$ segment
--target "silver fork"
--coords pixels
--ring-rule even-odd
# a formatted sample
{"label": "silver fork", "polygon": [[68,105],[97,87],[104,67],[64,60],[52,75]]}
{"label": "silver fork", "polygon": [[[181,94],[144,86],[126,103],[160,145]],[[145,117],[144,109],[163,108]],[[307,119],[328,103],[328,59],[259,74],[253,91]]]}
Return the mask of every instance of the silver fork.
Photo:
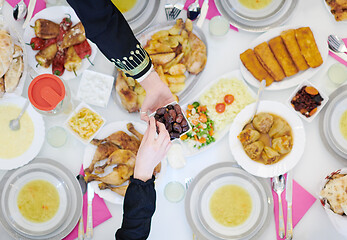
{"label": "silver fork", "polygon": [[170,15],[173,18],[171,19],[176,19],[180,13],[183,9],[184,8],[184,4],[180,1],[176,3],[175,3],[171,12]]}
{"label": "silver fork", "polygon": [[190,185],[193,180],[193,178],[191,177],[187,178],[185,178],[185,185],[187,191]]}
{"label": "silver fork", "polygon": [[173,19],[170,14],[172,11],[174,7],[173,4],[167,3],[166,3],[164,7],[165,8],[165,12],[167,20],[170,21],[168,20],[173,20]]}
{"label": "silver fork", "polygon": [[337,36],[333,35],[329,35],[328,37],[328,41],[329,45],[332,49],[333,50],[339,52],[347,52],[347,47],[345,45],[344,41]]}

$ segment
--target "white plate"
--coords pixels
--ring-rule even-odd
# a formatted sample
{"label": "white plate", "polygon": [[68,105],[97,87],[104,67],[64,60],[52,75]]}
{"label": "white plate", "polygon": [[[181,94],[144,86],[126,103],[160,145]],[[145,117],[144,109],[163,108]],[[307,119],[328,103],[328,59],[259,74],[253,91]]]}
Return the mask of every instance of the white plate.
{"label": "white plate", "polygon": [[[69,16],[66,14],[70,14],[73,26],[80,21],[74,11],[71,7],[61,6],[56,6],[54,7],[50,7],[43,10],[37,13],[30,21],[28,26],[25,30],[24,35],[24,41],[29,44],[31,40],[35,35],[34,29],[30,26],[34,26],[37,19],[46,19],[54,22],[59,24],[63,18]],[[38,74],[42,74],[47,73],[52,74],[52,64],[49,68],[45,68],[41,66],[37,66],[37,62],[34,56],[40,51],[32,50],[31,46],[27,45],[26,46],[28,57],[28,63]],[[76,71],[77,76],[81,75],[83,71],[90,67],[91,65],[88,59],[82,59],[82,64],[81,68]],[[88,40],[89,43],[92,49],[92,53],[89,59],[92,63],[96,55],[98,49],[95,44]],[[74,73],[69,71],[65,70],[63,75],[59,77],[65,80],[69,80],[76,77]]]}
{"label": "white plate", "polygon": [[[137,131],[144,134],[147,128],[146,124],[141,122],[123,121],[113,122],[108,124],[104,126],[101,130],[95,137],[97,139],[102,139],[107,137],[113,133],[119,131],[123,131],[132,136],[132,133],[129,132],[126,127],[127,123],[132,123]],[[94,181],[89,183],[93,188],[96,194],[97,194],[102,198],[106,200],[111,203],[118,204],[123,204],[124,198],[120,195],[110,190],[111,189],[101,190],[99,189],[98,185],[101,181]],[[93,157],[97,147],[89,143],[85,148],[83,160],[83,167],[86,168],[91,164]],[[161,163],[161,170],[156,179],[155,182],[157,184],[161,182],[166,170],[166,158]],[[106,167],[104,174],[97,174],[100,176],[104,176],[112,172],[113,167]],[[100,161],[94,166],[98,166],[103,164],[108,160],[104,160]]]}
{"label": "white plate", "polygon": [[[257,239],[263,230],[268,226],[269,222],[273,215],[273,199],[272,197],[270,183],[264,179],[258,178],[251,175],[242,169],[237,164],[230,162],[224,162],[212,165],[203,170],[195,177],[187,191],[185,199],[185,211],[188,223],[199,240],[209,240],[232,239],[236,240]],[[230,178],[237,179],[242,182],[246,182],[256,190],[255,194],[260,203],[260,207],[255,211],[260,211],[256,223],[243,233],[245,234],[225,236],[225,238],[217,237],[205,228],[199,217],[199,204],[197,204],[200,199],[201,193],[206,186],[213,185],[210,183],[224,177]]]}
{"label": "white plate", "polygon": [[24,42],[21,36],[16,30],[13,26],[9,25],[11,24],[7,22],[6,23],[2,15],[0,15],[0,29],[4,29],[10,33],[11,37],[15,44],[20,45],[23,51],[23,59],[24,67],[22,75],[16,88],[13,93],[5,93],[4,97],[9,96],[17,95],[19,96],[22,94],[27,74],[28,68],[28,60],[26,48],[27,46]]}
{"label": "white plate", "polygon": [[[287,89],[296,86],[301,83],[301,82],[310,78],[320,70],[324,64],[328,55],[328,47],[326,37],[322,32],[317,29],[310,27],[314,35],[316,43],[321,55],[323,60],[323,64],[316,68],[310,68],[304,71],[301,71],[294,75],[290,77],[286,77],[281,81],[277,82],[275,81],[269,86],[264,89],[266,90],[273,91]],[[304,26],[295,26],[287,25],[272,29],[256,38],[248,47],[249,48],[253,49],[259,44],[263,42],[267,42],[273,38],[279,36],[282,31],[290,29],[296,29]],[[255,87],[259,87],[259,81],[255,78],[253,76],[246,68],[243,64],[241,60],[239,59],[240,66],[241,72],[246,81],[251,85]]]}
{"label": "white plate", "polygon": [[[232,123],[232,122],[227,125],[226,125],[224,129],[218,132],[217,130],[215,133],[215,137],[216,141],[200,149],[195,148],[189,145],[188,143],[181,140],[177,141],[181,144],[183,151],[184,156],[186,157],[190,157],[200,153],[206,150],[217,143],[227,134],[229,130]],[[247,88],[250,93],[254,98],[255,100],[256,96],[256,95],[252,89],[248,87],[249,86],[245,83],[240,71],[239,70],[235,70],[230,72],[216,78],[212,81],[206,86],[203,89],[197,96],[189,100],[190,104],[196,101],[199,101],[200,96],[208,90],[221,79],[227,79],[236,78],[240,80]],[[186,111],[188,104],[186,104],[182,106],[182,111]]]}
{"label": "white plate", "polygon": [[[8,159],[4,159],[0,158],[0,169],[8,170],[20,167],[26,164],[36,157],[40,150],[43,144],[45,137],[45,125],[42,116],[38,112],[34,110],[30,103],[26,111],[26,112],[30,117],[34,125],[34,137],[30,146],[22,155],[14,158]],[[13,96],[1,100],[0,105],[14,105],[20,108],[24,106],[26,99],[22,97],[13,97]]]}
{"label": "white plate", "polygon": [[285,105],[281,103],[272,101],[260,101],[259,105],[258,112],[267,112],[275,114],[285,119],[292,129],[293,145],[291,152],[278,162],[271,165],[267,165],[251,160],[245,152],[241,143],[237,137],[245,125],[250,119],[254,111],[255,103],[250,105],[249,105],[240,112],[235,119],[230,129],[229,136],[229,143],[230,149],[237,163],[248,172],[256,176],[267,178],[277,176],[285,173],[292,169],[299,161],[305,149],[305,130],[301,119]]}

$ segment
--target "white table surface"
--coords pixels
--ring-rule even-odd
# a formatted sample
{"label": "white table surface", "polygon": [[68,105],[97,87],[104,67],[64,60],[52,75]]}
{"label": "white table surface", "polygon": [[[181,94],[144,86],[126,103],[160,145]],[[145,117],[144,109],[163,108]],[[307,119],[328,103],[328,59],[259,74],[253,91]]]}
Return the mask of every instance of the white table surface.
{"label": "white table surface", "polygon": [[[187,165],[182,169],[173,169],[168,166],[164,181],[157,187],[157,208],[152,220],[152,225],[149,239],[186,240],[192,239],[193,233],[185,217],[184,202],[176,203],[171,203],[166,200],[163,193],[164,185],[173,180],[184,183],[185,178],[195,176],[203,169],[215,163],[229,161],[234,161],[228,146],[228,140],[226,135],[218,144],[199,155],[187,159]],[[327,174],[346,165],[343,161],[336,159],[323,144],[319,131],[319,116],[311,123],[304,122],[306,133],[306,142],[305,151],[300,161],[293,170],[294,179],[313,195],[317,197],[318,185]],[[201,80],[191,94],[193,96],[198,93],[203,86],[220,75],[239,68],[239,54],[246,49],[249,43],[260,34],[246,32],[241,30],[238,32],[231,30],[223,37],[215,37],[210,35],[208,29],[209,21],[205,21],[203,28],[208,41],[209,52],[208,61]],[[286,24],[306,25],[316,27],[326,35],[336,34],[342,37],[347,37],[347,24],[336,24],[324,5],[324,0],[302,0]],[[329,220],[318,200],[317,200],[294,229],[294,239],[305,240],[323,240],[327,239],[336,240],[345,239],[342,235],[338,234]],[[45,142],[38,157],[46,157],[59,161],[69,168],[76,176],[80,169],[85,146],[70,135],[67,144],[59,149],[55,149]],[[114,233],[120,227],[122,219],[122,206],[106,203],[113,217],[94,229],[94,239],[114,239]],[[120,120],[136,120],[140,121],[137,115],[131,115],[127,113],[114,103],[111,97],[107,109],[94,107],[99,112],[110,122]],[[315,84],[329,94],[338,88],[330,82],[327,75],[327,71],[330,65],[337,61],[329,56],[323,66],[311,79]],[[99,52],[95,60],[95,66],[90,69],[109,74],[114,74],[114,66]],[[285,103],[294,89],[293,88],[276,92],[264,92],[264,99],[273,100]],[[276,238],[274,217],[272,216],[270,223],[259,238],[268,240]],[[55,118],[45,118],[46,128],[61,124],[67,116],[62,116]],[[76,95],[79,82],[79,78],[67,82],[74,96]],[[0,225],[0,239],[12,239]],[[155,22],[165,21],[164,9],[160,7],[160,12]],[[12,8],[5,2],[4,14],[9,18]],[[27,96],[27,87],[30,80],[28,79],[22,96]],[[4,175],[5,171],[0,171],[0,178]]]}

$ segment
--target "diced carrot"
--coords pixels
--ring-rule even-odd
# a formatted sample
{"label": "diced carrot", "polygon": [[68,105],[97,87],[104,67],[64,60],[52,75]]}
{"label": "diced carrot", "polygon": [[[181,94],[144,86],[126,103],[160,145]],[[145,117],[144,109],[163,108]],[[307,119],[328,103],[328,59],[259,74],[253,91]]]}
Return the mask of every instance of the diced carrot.
{"label": "diced carrot", "polygon": [[193,119],[192,122],[193,125],[197,125],[199,122],[197,120]]}
{"label": "diced carrot", "polygon": [[192,110],[194,108],[193,105],[188,105],[187,109],[188,108],[190,110]]}
{"label": "diced carrot", "polygon": [[305,90],[308,94],[313,95],[317,95],[319,93],[317,89],[311,86],[307,86],[306,88],[305,86]]}
{"label": "diced carrot", "polygon": [[196,136],[198,135],[194,135],[195,140],[198,141],[199,141],[198,137]]}
{"label": "diced carrot", "polygon": [[200,113],[200,111],[201,107],[199,106],[198,105],[197,112]]}
{"label": "diced carrot", "polygon": [[205,143],[206,141],[207,140],[203,137],[199,139],[200,144],[201,143]]}
{"label": "diced carrot", "polygon": [[200,109],[201,112],[206,112],[207,111],[207,107],[205,106],[201,106]]}
{"label": "diced carrot", "polygon": [[184,140],[188,138],[189,137],[185,134],[186,135],[183,135],[179,138],[182,140]]}
{"label": "diced carrot", "polygon": [[314,109],[310,111],[309,115],[311,116],[317,112],[317,107],[315,108]]}
{"label": "diced carrot", "polygon": [[213,136],[214,132],[213,128],[211,128],[210,132],[209,130],[209,135],[212,136]]}
{"label": "diced carrot", "polygon": [[207,121],[207,116],[205,114],[201,113],[199,119],[202,123],[208,122]]}
{"label": "diced carrot", "polygon": [[204,127],[202,125],[198,125],[200,126],[198,127],[202,129]]}

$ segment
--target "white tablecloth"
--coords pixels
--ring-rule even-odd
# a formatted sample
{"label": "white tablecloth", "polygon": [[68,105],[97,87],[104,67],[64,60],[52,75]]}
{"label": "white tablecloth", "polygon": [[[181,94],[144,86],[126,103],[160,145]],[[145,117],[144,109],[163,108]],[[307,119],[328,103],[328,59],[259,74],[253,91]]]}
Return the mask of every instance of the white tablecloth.
{"label": "white tablecloth", "polygon": [[[219,143],[202,154],[187,159],[187,165],[181,170],[172,169],[168,166],[164,181],[157,187],[157,208],[152,220],[152,225],[149,239],[162,240],[188,240],[194,237],[185,216],[184,201],[177,203],[170,203],[165,198],[163,192],[166,183],[174,180],[183,183],[185,178],[195,176],[203,169],[215,163],[227,161],[234,161],[228,146],[228,140],[226,135]],[[317,196],[319,182],[329,173],[344,166],[343,162],[334,157],[323,144],[319,131],[319,116],[311,123],[304,122],[307,137],[305,151],[300,162],[295,166],[293,173],[294,179],[313,195]],[[192,96],[196,95],[206,83],[225,73],[239,68],[239,54],[247,48],[249,43],[260,34],[242,31],[238,32],[230,30],[225,37],[215,37],[210,35],[208,29],[209,21],[205,21],[203,28],[208,41],[209,53],[208,61],[203,76],[197,86],[192,92]],[[327,10],[323,0],[302,0],[286,24],[314,26],[327,36],[332,33],[347,38],[347,24],[336,24]],[[326,215],[318,200],[317,200],[311,208],[294,229],[294,239],[303,240],[339,240],[344,238],[336,232]],[[57,150],[45,142],[38,156],[55,159],[68,167],[76,176],[80,169],[85,146],[70,135],[67,145]],[[113,217],[94,229],[94,239],[114,239],[114,233],[120,227],[122,219],[122,206],[106,203]],[[109,122],[120,120],[139,120],[137,115],[130,115],[114,103],[111,97],[107,109],[95,107]],[[337,61],[329,56],[323,66],[311,79],[314,83],[328,94],[334,91],[337,87],[330,82],[327,75],[327,71],[330,65]],[[90,69],[108,74],[114,74],[114,66],[99,52],[94,62],[95,66]],[[264,92],[264,99],[273,100],[285,103],[294,89],[275,92]],[[258,239],[264,240],[276,239],[274,218],[272,217],[269,225]],[[67,116],[63,116],[54,119],[46,118],[46,128],[62,123]],[[79,78],[68,82],[70,88],[76,96]],[[12,239],[0,225],[0,239]],[[160,12],[155,22],[165,21],[164,8],[160,8]],[[11,9],[5,2],[4,12],[9,17]],[[27,85],[22,96],[27,96]],[[1,178],[6,171],[0,171]],[[183,10],[182,14],[187,14]]]}

